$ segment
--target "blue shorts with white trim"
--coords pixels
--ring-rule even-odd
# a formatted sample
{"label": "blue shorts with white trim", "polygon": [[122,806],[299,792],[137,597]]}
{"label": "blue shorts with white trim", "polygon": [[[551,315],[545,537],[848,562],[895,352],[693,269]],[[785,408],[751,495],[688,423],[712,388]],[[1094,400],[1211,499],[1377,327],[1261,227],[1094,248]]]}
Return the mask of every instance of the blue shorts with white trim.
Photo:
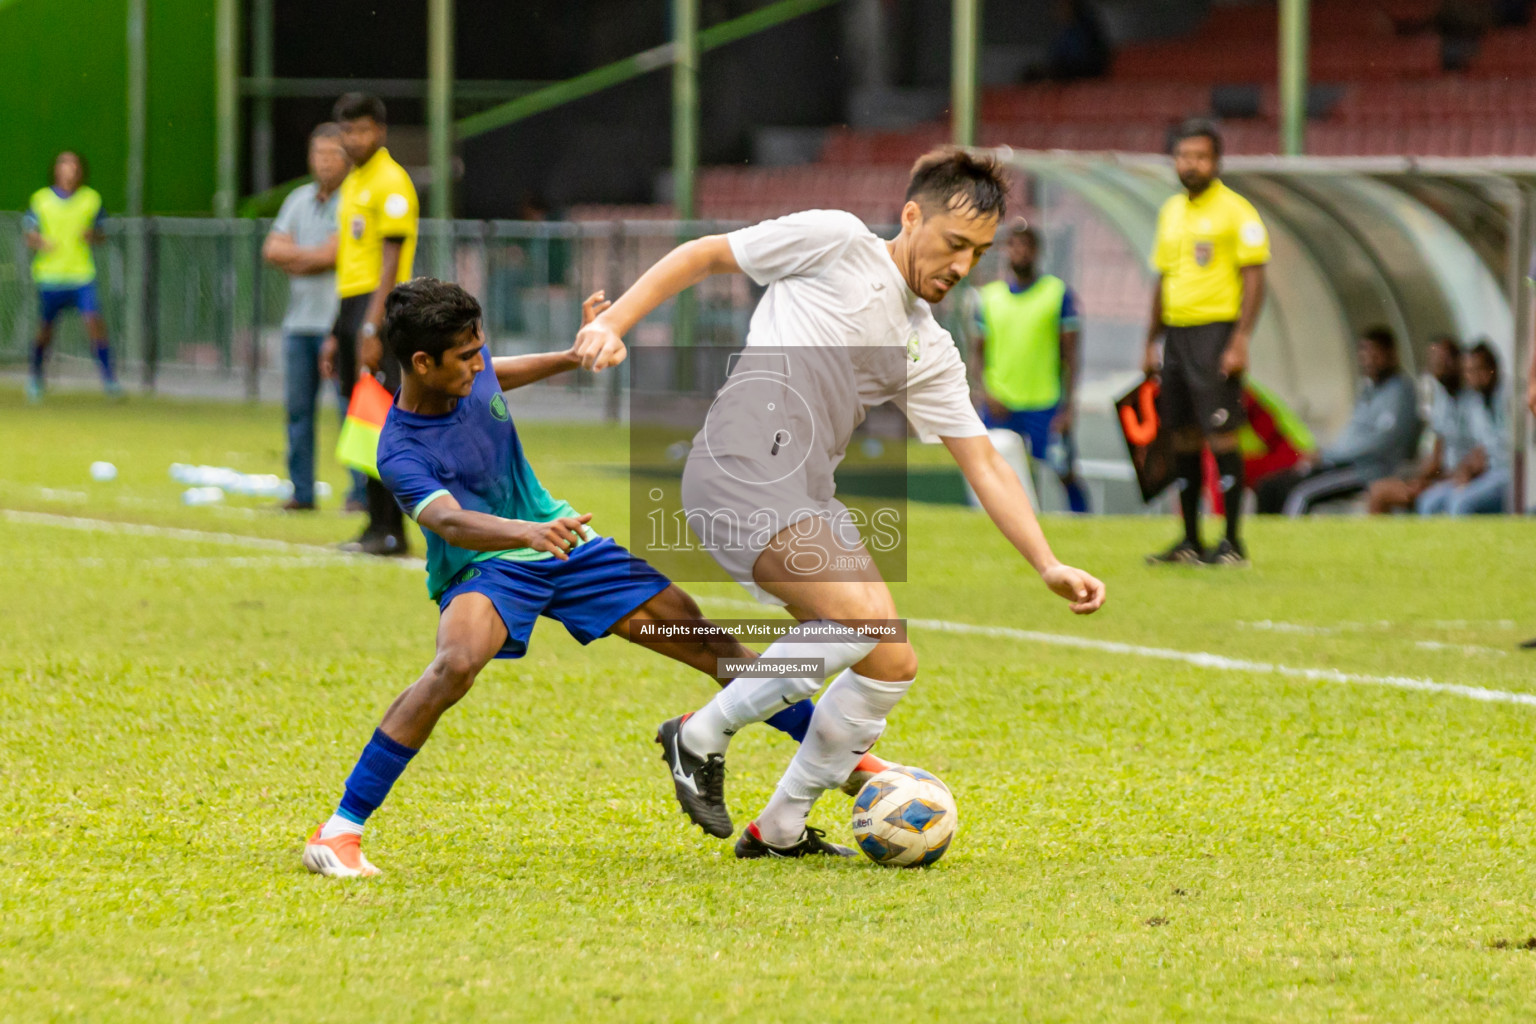
{"label": "blue shorts with white trim", "polygon": [[481,593],[491,600],[506,628],[509,636],[496,658],[521,658],[526,652],[535,621],[541,614],[559,622],[584,646],[606,634],[616,623],[670,585],[670,581],[654,568],[606,536],[578,545],[564,562],[555,557],[531,562],[497,558],[476,562],[461,571],[439,598],[440,609],[446,610],[453,600],[467,593]]}

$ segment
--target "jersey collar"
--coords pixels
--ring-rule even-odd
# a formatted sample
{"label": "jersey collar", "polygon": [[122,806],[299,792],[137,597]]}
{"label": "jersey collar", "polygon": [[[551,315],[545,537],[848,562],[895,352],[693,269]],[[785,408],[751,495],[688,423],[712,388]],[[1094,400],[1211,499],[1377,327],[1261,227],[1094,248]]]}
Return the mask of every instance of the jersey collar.
{"label": "jersey collar", "polygon": [[1186,193],[1186,199],[1190,206],[1199,208],[1206,206],[1217,200],[1219,194],[1225,191],[1225,187],[1220,179],[1216,177],[1200,196],[1190,199]]}
{"label": "jersey collar", "polygon": [[1023,285],[1018,282],[1010,272],[1005,279],[1009,290],[1011,294],[1018,295],[1024,294],[1040,283],[1046,275],[1037,273],[1029,285]]}
{"label": "jersey collar", "polygon": [[360,172],[365,172],[372,168],[375,163],[380,161],[381,157],[386,160],[390,157],[386,146],[380,146],[371,157],[356,169]]}

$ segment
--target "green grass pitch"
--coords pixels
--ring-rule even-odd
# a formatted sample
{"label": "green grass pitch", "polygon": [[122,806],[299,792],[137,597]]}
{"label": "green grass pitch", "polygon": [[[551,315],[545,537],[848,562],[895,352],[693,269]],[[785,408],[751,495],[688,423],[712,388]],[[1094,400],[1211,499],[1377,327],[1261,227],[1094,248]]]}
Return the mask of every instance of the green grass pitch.
{"label": "green grass pitch", "polygon": [[[275,409],[61,396],[36,409],[0,389],[0,1011],[0,1020],[470,1021],[996,1020],[1420,1021],[1527,1020],[1536,1001],[1536,840],[1535,706],[1378,684],[1394,675],[1509,693],[1536,693],[1536,656],[1513,649],[1536,624],[1529,523],[1324,520],[1252,524],[1252,571],[1150,570],[1140,556],[1170,540],[1175,524],[1161,519],[1050,520],[1046,527],[1060,555],[1107,580],[1111,600],[1100,616],[1077,620],[1043,589],[980,515],[959,508],[913,509],[909,582],[895,588],[908,617],[1032,630],[1128,647],[1087,647],[915,627],[920,681],[892,718],[880,752],[939,773],[957,793],[962,827],[947,858],[928,871],[889,871],[867,863],[742,863],[681,819],[651,738],[656,722],[704,700],[711,682],[615,639],[583,648],[546,622],[525,661],[495,663],[443,724],[368,829],[367,850],[385,877],[348,884],[307,876],[298,862],[304,832],[332,811],[342,780],[385,705],[429,659],[435,615],[417,570],[241,541],[245,537],[320,545],[349,537],[358,524],[336,512],[286,519],[248,501],[186,509],[166,469],[175,460],[281,473],[281,417]],[[549,487],[625,539],[624,435],[609,427],[524,425],[525,444]],[[740,824],[763,803],[792,749],[780,735],[754,728],[734,745],[727,795]],[[830,793],[814,820],[847,841],[849,800]],[[739,591],[703,586],[705,610],[739,617]],[[1337,669],[1356,681],[1307,681],[1264,666]],[[1242,667],[1153,656],[1146,647],[1239,659]],[[111,531],[107,520],[233,536]],[[116,483],[92,483],[86,466],[99,458],[120,466]]]}

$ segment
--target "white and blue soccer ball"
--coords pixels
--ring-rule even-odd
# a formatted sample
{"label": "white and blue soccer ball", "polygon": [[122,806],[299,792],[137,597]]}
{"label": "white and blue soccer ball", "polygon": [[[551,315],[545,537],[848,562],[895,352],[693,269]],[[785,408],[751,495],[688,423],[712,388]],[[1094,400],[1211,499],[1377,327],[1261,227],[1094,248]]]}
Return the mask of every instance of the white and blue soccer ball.
{"label": "white and blue soccer ball", "polygon": [[921,769],[907,766],[893,766],[869,779],[855,800],[852,818],[852,831],[859,848],[876,864],[905,867],[926,866],[938,860],[949,847],[958,824],[956,803],[950,789],[934,775]]}

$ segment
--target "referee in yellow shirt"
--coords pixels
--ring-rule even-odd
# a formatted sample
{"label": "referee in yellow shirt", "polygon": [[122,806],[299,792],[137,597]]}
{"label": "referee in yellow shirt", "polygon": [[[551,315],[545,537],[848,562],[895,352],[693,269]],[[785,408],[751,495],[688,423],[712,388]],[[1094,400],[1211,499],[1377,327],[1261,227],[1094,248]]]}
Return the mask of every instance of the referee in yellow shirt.
{"label": "referee in yellow shirt", "polygon": [[[387,295],[396,284],[410,279],[419,230],[419,199],[408,175],[383,146],[387,134],[386,107],[376,96],[349,92],[336,102],[332,118],[341,126],[342,142],[353,167],[339,188],[336,283],[340,304],[332,335],[320,355],[324,374],[335,377],[347,397],[360,374],[372,374],[392,391],[400,386],[400,367],[382,344],[379,334]],[[386,488],[372,477],[366,483],[369,521],[361,536],[343,549],[393,557],[407,553],[403,514]]]}
{"label": "referee in yellow shirt", "polygon": [[[1151,264],[1159,276],[1154,293],[1144,360],[1147,375],[1160,375],[1159,429],[1171,432],[1185,538],[1163,552],[1147,558],[1153,564],[1247,565],[1247,556],[1239,535],[1244,479],[1238,432],[1243,423],[1242,376],[1247,368],[1250,337],[1262,304],[1270,249],[1266,228],[1251,204],[1218,180],[1223,143],[1217,129],[1207,121],[1194,120],[1181,125],[1174,136],[1173,159],[1184,193],[1172,196],[1160,210]],[[1202,480],[1202,447],[1208,443],[1214,456],[1225,503],[1226,534],[1218,546],[1208,552],[1201,543],[1199,527]],[[1158,340],[1163,342],[1159,369]]]}

